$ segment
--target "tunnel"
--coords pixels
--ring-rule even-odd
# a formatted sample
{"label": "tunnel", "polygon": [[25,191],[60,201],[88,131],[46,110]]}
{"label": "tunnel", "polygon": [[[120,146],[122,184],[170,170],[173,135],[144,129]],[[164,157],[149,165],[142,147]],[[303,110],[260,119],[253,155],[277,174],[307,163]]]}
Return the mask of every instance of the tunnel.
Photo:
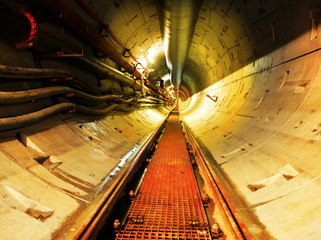
{"label": "tunnel", "polygon": [[[0,213],[0,239],[108,239],[99,237],[106,223],[114,221],[113,213],[121,211],[123,202],[130,202],[128,194],[137,174],[150,160],[171,113],[177,113],[186,138],[194,147],[190,151],[195,158],[202,158],[211,178],[199,167],[200,188],[209,198],[209,214],[220,226],[224,235],[221,239],[276,239],[280,240],[301,239],[312,240],[321,238],[321,168],[319,159],[321,150],[321,108],[319,104],[321,83],[320,62],[321,0],[296,1],[284,0],[165,0],[56,0],[1,0],[0,5],[0,139]],[[228,209],[232,223],[230,227],[244,230],[243,238],[228,235],[229,229],[223,225],[212,188],[213,183],[217,192],[221,194],[222,209]]]}

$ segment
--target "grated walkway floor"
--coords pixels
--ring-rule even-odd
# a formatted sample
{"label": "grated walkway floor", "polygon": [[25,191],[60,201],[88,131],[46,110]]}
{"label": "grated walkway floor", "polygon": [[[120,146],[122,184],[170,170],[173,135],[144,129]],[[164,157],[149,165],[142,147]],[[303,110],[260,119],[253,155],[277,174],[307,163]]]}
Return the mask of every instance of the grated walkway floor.
{"label": "grated walkway floor", "polygon": [[138,193],[134,199],[131,206],[124,225],[118,230],[116,240],[142,239],[178,239],[185,240],[211,239],[209,234],[208,225],[205,212],[194,175],[179,120],[178,114],[172,113],[149,166]]}

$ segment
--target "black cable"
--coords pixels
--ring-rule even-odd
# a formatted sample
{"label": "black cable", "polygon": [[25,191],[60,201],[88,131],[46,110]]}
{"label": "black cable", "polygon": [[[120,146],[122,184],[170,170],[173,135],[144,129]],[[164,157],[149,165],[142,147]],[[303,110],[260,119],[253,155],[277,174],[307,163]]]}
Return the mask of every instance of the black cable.
{"label": "black cable", "polygon": [[72,77],[72,73],[64,70],[58,69],[44,69],[30,68],[12,67],[8,66],[0,65],[0,78],[15,78],[20,79],[49,78],[53,78]]}
{"label": "black cable", "polygon": [[11,130],[27,126],[41,121],[60,112],[73,109],[75,108],[75,105],[71,103],[59,103],[61,104],[54,105],[50,107],[32,113],[26,114],[20,116],[4,118],[0,118],[0,132],[5,131]]}
{"label": "black cable", "polygon": [[0,104],[7,104],[27,102],[43,98],[52,96],[57,95],[71,94],[72,97],[77,97],[89,101],[96,102],[100,102],[118,99],[123,102],[133,102],[136,98],[132,98],[127,100],[120,98],[123,96],[111,95],[105,95],[97,96],[89,94],[83,92],[69,87],[59,86],[49,87],[22,91],[8,92],[0,92]]}
{"label": "black cable", "polygon": [[110,105],[109,107],[102,109],[93,109],[72,103],[60,103],[50,107],[31,113],[13,117],[0,118],[0,132],[7,131],[31,125],[41,121],[63,111],[69,110],[73,110],[75,112],[86,115],[97,116],[105,115],[116,109],[120,111],[127,112],[132,110],[136,107],[134,105],[130,107],[126,107],[116,104]]}

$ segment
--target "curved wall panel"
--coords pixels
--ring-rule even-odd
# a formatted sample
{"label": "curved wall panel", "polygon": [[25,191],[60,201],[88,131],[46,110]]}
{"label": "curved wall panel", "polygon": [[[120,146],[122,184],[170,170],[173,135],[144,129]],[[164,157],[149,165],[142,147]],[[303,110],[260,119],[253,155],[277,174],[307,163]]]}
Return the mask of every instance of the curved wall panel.
{"label": "curved wall panel", "polygon": [[[300,1],[206,0],[202,4],[182,78],[181,115],[211,158],[213,169],[220,173],[239,211],[255,239],[320,239],[321,210],[320,199],[321,183],[320,150],[321,131],[320,112],[320,31],[321,13],[319,0]],[[113,113],[101,118],[69,114],[60,114],[32,126],[1,133],[0,152],[1,163],[0,186],[0,231],[3,239],[67,239],[73,236],[101,199],[100,191],[107,191],[112,182],[106,181],[110,173],[114,174],[121,159],[129,157],[165,117],[169,111],[166,107],[155,109],[139,109],[128,114]],[[102,1],[96,0],[84,1],[92,11],[105,21],[117,37],[145,67],[153,69],[157,78],[168,74],[156,6],[153,0]],[[133,90],[114,81],[112,77],[102,77],[61,60],[36,58],[37,53],[29,49],[19,50],[1,38],[0,64],[21,67],[56,68],[67,70],[82,81],[97,86],[109,87],[132,95]],[[56,102],[56,98],[48,98],[17,105],[0,105],[1,117],[23,114],[49,106]],[[66,0],[68,4],[92,26],[103,34],[106,40],[122,53],[129,62],[136,64],[129,55],[76,1]],[[83,49],[86,54],[94,54],[95,50],[54,21],[43,21],[42,25]],[[26,90],[45,86],[49,83],[33,80],[1,79],[1,91]],[[3,1],[11,7],[23,7],[39,17],[43,14],[34,5],[19,1]],[[106,56],[103,61],[114,67],[119,68]]]}

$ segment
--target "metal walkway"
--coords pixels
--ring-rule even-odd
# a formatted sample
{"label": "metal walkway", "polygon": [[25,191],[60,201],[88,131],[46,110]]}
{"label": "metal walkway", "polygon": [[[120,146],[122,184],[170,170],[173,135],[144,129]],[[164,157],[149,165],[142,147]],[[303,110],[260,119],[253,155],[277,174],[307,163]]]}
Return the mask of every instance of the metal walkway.
{"label": "metal walkway", "polygon": [[125,222],[117,232],[116,240],[131,239],[177,239],[184,240],[211,239],[205,212],[194,175],[192,167],[177,113],[172,113],[169,118],[168,123],[158,145],[136,197],[134,198]]}

